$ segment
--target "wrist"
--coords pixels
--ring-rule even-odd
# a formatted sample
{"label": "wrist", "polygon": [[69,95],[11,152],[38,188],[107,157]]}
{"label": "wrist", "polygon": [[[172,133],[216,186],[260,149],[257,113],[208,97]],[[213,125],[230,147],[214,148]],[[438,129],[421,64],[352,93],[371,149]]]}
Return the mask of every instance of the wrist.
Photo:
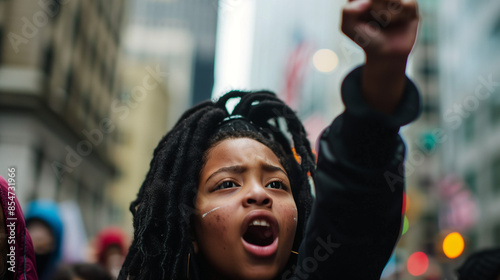
{"label": "wrist", "polygon": [[365,65],[371,68],[371,67],[380,69],[385,72],[389,71],[394,73],[399,72],[405,73],[406,65],[407,65],[408,55],[394,55],[396,54],[383,55],[377,54],[377,55],[366,53],[366,61]]}
{"label": "wrist", "polygon": [[407,62],[406,58],[390,56],[392,57],[380,57],[382,56],[370,57],[367,56],[366,64],[363,68],[362,79],[362,89],[364,98],[368,105],[376,110],[390,115],[398,105],[403,93],[406,82],[406,78],[405,71]]}

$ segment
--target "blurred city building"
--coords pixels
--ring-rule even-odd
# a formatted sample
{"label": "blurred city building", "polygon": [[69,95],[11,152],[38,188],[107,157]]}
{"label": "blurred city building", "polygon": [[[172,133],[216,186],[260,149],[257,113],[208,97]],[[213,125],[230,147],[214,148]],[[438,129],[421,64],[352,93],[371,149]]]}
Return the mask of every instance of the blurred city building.
{"label": "blurred city building", "polygon": [[[500,3],[489,1],[482,3],[467,1],[439,1],[419,0],[422,19],[417,43],[410,59],[409,73],[418,86],[422,94],[422,115],[416,122],[402,130],[408,146],[406,167],[407,183],[406,233],[402,236],[395,253],[399,262],[395,270],[384,279],[454,279],[458,267],[475,251],[500,245],[500,145],[500,113],[499,65],[500,57],[496,51],[500,45]],[[421,251],[426,255],[428,263],[420,274],[410,273],[410,267],[417,267],[418,263],[411,263],[409,257]],[[465,244],[462,252],[460,241],[451,246],[457,253],[450,255],[444,238],[455,232],[464,238]]]}
{"label": "blurred city building", "polygon": [[[462,232],[467,238],[467,256],[476,250],[500,245],[500,71],[500,56],[498,52],[500,48],[500,2],[491,0],[478,2],[470,1],[455,1],[445,0],[440,3],[437,23],[439,34],[438,54],[440,81],[441,124],[449,140],[442,146],[442,165],[444,174],[452,175],[458,179],[456,184],[461,185],[476,200],[479,214],[473,226],[464,228]],[[459,228],[467,220],[471,210],[466,201],[458,204],[462,210],[450,209],[459,213],[456,220],[448,219],[440,220],[440,224],[453,225]]]}
{"label": "blurred city building", "polygon": [[103,1],[0,1],[0,168],[16,167],[18,174],[18,195],[21,203],[37,198],[49,198],[58,201],[75,200],[81,209],[86,231],[90,236],[105,225],[118,224],[130,230],[132,222],[128,208],[145,177],[153,151],[160,139],[189,106],[209,98],[212,90],[218,1]]}
{"label": "blurred city building", "polygon": [[104,225],[115,222],[118,209],[106,192],[108,182],[115,175],[116,167],[110,155],[111,149],[115,144],[119,130],[111,117],[110,107],[120,91],[121,69],[117,68],[119,58],[125,3],[119,0],[101,1],[47,1],[13,0],[0,2],[0,173],[5,175],[8,167],[16,167],[17,188],[16,192],[22,205],[35,198],[45,198],[60,201],[72,200],[77,202],[82,211],[83,220],[88,234],[94,233]]}
{"label": "blurred city building", "polygon": [[[438,40],[437,27],[438,5],[437,1],[419,0],[419,4],[421,20],[417,41],[408,61],[407,73],[419,88],[421,95],[421,104],[422,112],[419,118],[410,125],[401,129],[407,147],[405,172],[406,178],[406,205],[403,229],[403,234],[395,252],[394,262],[389,262],[383,279],[425,279],[441,279],[441,267],[440,258],[442,253],[435,249],[439,231],[438,224],[440,199],[438,185],[443,176],[441,165],[440,147],[447,144],[441,139],[443,133],[440,123],[439,79],[438,70]],[[424,253],[429,263],[421,275],[416,275],[411,269],[413,265],[409,256],[416,253]]]}
{"label": "blurred city building", "polygon": [[[218,8],[219,0],[174,1],[170,0],[130,0],[130,26],[127,35],[130,39],[126,53],[144,60],[151,59],[165,64],[169,75],[175,76],[169,80],[183,79],[177,83],[187,83],[190,87],[174,87],[176,91],[172,93],[183,106],[183,99],[187,99],[188,105],[195,104],[210,98],[212,90],[214,77],[214,63]],[[184,110],[181,106],[178,110]],[[190,68],[184,72],[186,67]]]}
{"label": "blurred city building", "polygon": [[128,209],[131,202],[136,196],[149,168],[154,149],[162,137],[175,123],[183,112],[192,105],[210,98],[213,84],[213,79],[218,1],[186,1],[130,0],[127,19],[128,25],[125,31],[123,55],[120,66],[124,73],[123,88],[114,116],[120,124],[121,132],[117,145],[113,152],[118,171],[118,175],[109,190],[121,210],[120,215],[121,224],[131,232],[132,226],[132,218]]}
{"label": "blurred city building", "polygon": [[[500,118],[500,96],[498,68],[500,58],[495,52],[500,43],[500,4],[489,1],[482,3],[467,1],[443,1],[419,0],[422,19],[417,42],[408,64],[408,74],[416,83],[422,94],[422,114],[417,121],[401,130],[408,146],[406,168],[407,181],[406,212],[403,235],[383,279],[437,279],[453,277],[454,271],[473,250],[500,244],[499,212],[500,174],[499,122]],[[321,127],[343,109],[339,96],[340,85],[346,73],[364,60],[362,51],[339,32],[341,3],[330,1],[297,1],[234,1],[220,9],[216,64],[216,81],[213,95],[218,96],[232,89],[245,89],[249,90],[268,89],[277,93],[297,110],[310,134],[318,133],[315,127]],[[464,236],[466,242],[465,251],[454,258],[447,257],[443,249],[444,235],[455,231]],[[421,275],[411,271],[413,256],[425,256],[427,264]],[[319,61],[328,64],[328,52],[324,48],[337,55],[337,65],[324,69]]]}
{"label": "blurred city building", "polygon": [[295,109],[304,122],[313,146],[321,130],[337,115],[341,113],[344,107],[340,97],[340,86],[346,74],[356,66],[361,64],[364,58],[362,50],[340,32],[340,21],[342,2],[325,0],[311,1],[298,0],[288,1],[243,1],[220,1],[219,29],[216,60],[216,80],[213,95],[218,96],[233,89],[254,90],[266,89],[275,92],[290,106]]}

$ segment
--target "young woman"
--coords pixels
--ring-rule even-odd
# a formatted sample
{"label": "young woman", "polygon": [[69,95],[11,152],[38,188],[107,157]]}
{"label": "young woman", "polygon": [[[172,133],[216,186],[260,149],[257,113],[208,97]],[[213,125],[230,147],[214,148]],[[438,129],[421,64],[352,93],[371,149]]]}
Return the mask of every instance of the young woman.
{"label": "young woman", "polygon": [[[215,102],[207,101],[187,111],[173,128],[158,144],[146,178],[130,208],[134,218],[134,239],[120,275],[119,279],[378,279],[399,237],[402,217],[404,180],[403,173],[404,144],[398,134],[399,127],[413,120],[418,115],[419,103],[417,90],[405,75],[406,61],[415,40],[418,21],[416,1],[354,0],[348,2],[343,11],[342,31],[364,48],[367,56],[366,64],[347,76],[341,89],[346,109],[325,131],[320,140],[317,164],[306,137],[304,128],[292,110],[270,92],[230,92]],[[241,100],[230,114],[226,109],[226,102],[234,97]],[[311,187],[315,187],[316,195],[314,202],[311,197]]]}

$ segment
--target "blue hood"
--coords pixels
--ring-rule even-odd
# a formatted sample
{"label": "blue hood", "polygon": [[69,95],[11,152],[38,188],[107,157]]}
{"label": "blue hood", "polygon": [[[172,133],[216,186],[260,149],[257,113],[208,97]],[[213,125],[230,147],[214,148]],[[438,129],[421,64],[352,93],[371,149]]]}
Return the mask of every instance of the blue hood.
{"label": "blue hood", "polygon": [[58,205],[54,202],[49,200],[37,200],[39,201],[34,201],[28,204],[27,209],[25,216],[26,224],[29,224],[30,219],[39,219],[45,222],[49,225],[53,232],[55,236],[56,249],[50,261],[50,265],[49,266],[53,268],[59,261],[61,257],[62,247],[63,225]]}

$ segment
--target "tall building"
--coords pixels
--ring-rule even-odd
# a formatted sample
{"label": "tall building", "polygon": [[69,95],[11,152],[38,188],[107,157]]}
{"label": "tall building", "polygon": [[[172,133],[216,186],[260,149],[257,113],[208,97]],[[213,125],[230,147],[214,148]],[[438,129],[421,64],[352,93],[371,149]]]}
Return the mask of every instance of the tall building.
{"label": "tall building", "polygon": [[[409,229],[401,239],[395,254],[400,254],[403,266],[413,252],[424,252],[429,258],[429,266],[423,275],[413,276],[405,268],[401,268],[399,277],[387,279],[414,279],[418,277],[434,279],[453,279],[456,275],[456,269],[475,251],[500,245],[500,176],[500,165],[499,128],[500,96],[498,68],[500,58],[496,51],[500,43],[500,5],[493,1],[478,3],[470,1],[440,1],[418,0],[422,16],[419,37],[410,61],[409,72],[422,93],[422,114],[419,120],[403,131],[408,148],[406,167],[408,204],[406,215],[409,222]],[[457,256],[446,255],[443,248],[445,235],[457,231],[465,240],[465,250]]]}
{"label": "tall building", "polygon": [[123,58],[120,64],[124,76],[119,113],[115,115],[116,121],[120,123],[121,133],[113,154],[118,170],[118,175],[111,185],[109,192],[113,194],[113,199],[120,209],[121,224],[131,232],[132,226],[132,218],[129,209],[130,202],[134,200],[150,166],[154,150],[163,135],[175,124],[182,113],[193,104],[209,98],[212,89],[215,46],[215,37],[217,18],[217,1],[202,1],[130,0],[127,18],[128,25],[125,29],[123,47]]}
{"label": "tall building", "polygon": [[440,139],[442,130],[440,123],[438,56],[437,46],[438,42],[437,26],[438,6],[437,1],[419,0],[420,24],[419,31],[416,42],[408,61],[407,74],[417,86],[421,95],[421,114],[415,122],[400,129],[407,147],[405,167],[406,183],[406,205],[403,229],[404,234],[402,235],[395,251],[395,257],[398,262],[389,264],[387,270],[393,273],[386,273],[387,279],[415,279],[416,275],[411,275],[408,269],[408,262],[411,255],[418,252],[423,252],[429,259],[429,266],[423,275],[417,275],[426,279],[434,279],[441,277],[441,257],[442,253],[435,249],[438,242],[437,237],[440,231],[438,217],[440,201],[438,185],[443,176],[440,153],[443,143],[438,143]]}
{"label": "tall building", "polygon": [[119,130],[112,117],[110,111],[120,89],[120,69],[117,68],[125,6],[123,1],[116,0],[108,1],[46,1],[10,0],[0,2],[0,174],[5,175],[8,167],[15,167],[18,179],[16,192],[21,204],[25,204],[28,200],[44,198],[60,201],[76,201],[80,207],[87,232],[92,234],[101,227],[114,221],[117,209],[106,192],[107,183],[117,171],[109,153],[116,141]]}
{"label": "tall building", "polygon": [[[295,1],[230,1],[234,4],[220,14],[219,36],[217,50],[216,81],[214,95],[217,96],[232,89],[255,90],[267,89],[276,93],[298,112],[300,118],[304,121],[312,142],[314,143],[318,134],[334,117],[342,112],[343,106],[340,96],[340,86],[346,74],[356,66],[362,63],[364,58],[363,51],[340,32],[340,24],[343,3],[323,0],[312,1],[293,0]],[[322,63],[331,64],[331,69],[323,71],[317,67]],[[318,55],[322,49],[327,49],[331,57]]]}
{"label": "tall building", "polygon": [[465,233],[468,238],[469,252],[487,247],[500,246],[500,145],[500,74],[500,57],[497,52],[500,47],[500,2],[491,0],[479,2],[469,1],[446,1],[441,1],[438,26],[439,26],[439,70],[441,74],[440,87],[441,120],[449,139],[443,149],[443,167],[445,172],[456,174],[478,201],[479,218],[474,226]]}
{"label": "tall building", "polygon": [[[189,88],[185,91],[175,92],[171,94],[188,96],[188,105],[195,104],[210,98],[213,86],[215,47],[219,0],[211,0],[174,1],[166,0],[130,0],[131,9],[130,24],[133,28],[129,30],[129,35],[145,40],[141,43],[136,43],[126,52],[136,56],[140,51],[142,58],[154,57],[158,61],[163,61],[171,74],[175,75],[177,71],[178,60],[185,60],[185,53],[190,52],[189,76],[181,78],[189,83]],[[182,52],[181,57],[176,56],[176,52]],[[153,44],[148,46],[145,44]]]}

